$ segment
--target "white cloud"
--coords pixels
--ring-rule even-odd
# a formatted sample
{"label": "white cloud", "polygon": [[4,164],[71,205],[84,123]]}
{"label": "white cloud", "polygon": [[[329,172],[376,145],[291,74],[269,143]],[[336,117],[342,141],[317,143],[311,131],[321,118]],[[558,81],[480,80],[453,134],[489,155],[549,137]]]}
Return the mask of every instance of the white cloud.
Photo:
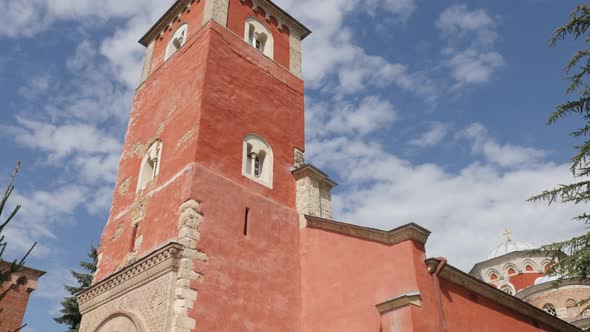
{"label": "white cloud", "polygon": [[477,41],[486,44],[493,44],[497,38],[497,34],[494,30],[496,24],[494,20],[488,15],[486,11],[482,9],[478,9],[470,11],[466,5],[461,4],[449,7],[442,12],[436,24],[437,28],[449,37],[464,37],[469,34],[473,34],[477,35]]}
{"label": "white cloud", "polygon": [[452,69],[452,75],[459,85],[474,83],[484,83],[489,81],[492,75],[496,70],[504,65],[504,61],[502,55],[494,51],[486,52],[481,52],[474,49],[468,49],[460,52],[456,52],[452,51],[447,63]]}
{"label": "white cloud", "polygon": [[322,130],[322,134],[344,134],[349,135],[356,134],[365,135],[376,130],[387,126],[393,122],[397,116],[393,106],[390,102],[374,97],[366,97],[357,105],[343,105],[340,109],[338,105],[332,105],[332,110],[328,116],[327,122]]}
{"label": "white cloud", "polygon": [[420,136],[409,141],[409,144],[422,147],[426,147],[433,146],[441,142],[447,135],[449,130],[449,126],[447,124],[436,122],[432,124],[429,130]]}
{"label": "white cloud", "polygon": [[476,84],[488,82],[496,71],[504,65],[504,57],[494,49],[498,37],[495,20],[482,9],[469,10],[466,5],[453,5],[442,12],[436,25],[443,37],[450,44],[441,52],[445,58],[444,63],[451,71],[451,75],[456,82],[454,89],[470,84]]}
{"label": "white cloud", "polygon": [[533,148],[509,144],[500,144],[490,137],[487,130],[484,126],[478,123],[474,123],[469,126],[460,133],[458,136],[466,138],[472,143],[472,153],[484,156],[486,160],[497,165],[505,167],[510,167],[534,165],[547,155],[546,151]]}
{"label": "white cloud", "polygon": [[537,162],[534,167],[514,169],[499,168],[495,162],[469,164],[457,171],[450,172],[435,164],[413,164],[387,151],[379,144],[360,139],[342,138],[315,140],[308,144],[309,160],[321,167],[336,172],[336,179],[344,190],[335,192],[334,199],[337,220],[385,229],[390,229],[411,222],[415,222],[433,231],[428,248],[429,255],[443,255],[450,259],[451,264],[467,269],[479,260],[484,259],[490,250],[502,241],[501,234],[503,229],[507,227],[513,230],[515,239],[541,244],[568,238],[584,229],[583,225],[568,220],[580,211],[580,207],[570,206],[547,206],[525,202],[528,197],[552,186],[571,180],[567,165]]}
{"label": "white cloud", "polygon": [[23,0],[19,1],[3,0],[0,3],[0,19],[3,23],[0,27],[0,36],[14,37],[23,36],[30,37],[51,27],[53,23],[59,20],[74,20],[82,24],[91,24],[97,20],[103,21],[114,18],[127,18],[153,10],[163,13],[173,0],[160,1],[156,0],[128,0],[124,1],[112,0],[93,1],[89,0]]}
{"label": "white cloud", "polygon": [[27,147],[41,150],[49,155],[49,159],[57,161],[76,153],[89,154],[119,154],[121,146],[120,142],[96,127],[84,124],[66,125],[59,126],[35,121],[22,118],[18,118],[18,122],[22,127],[10,127],[6,129],[14,135],[14,139],[19,143]]}

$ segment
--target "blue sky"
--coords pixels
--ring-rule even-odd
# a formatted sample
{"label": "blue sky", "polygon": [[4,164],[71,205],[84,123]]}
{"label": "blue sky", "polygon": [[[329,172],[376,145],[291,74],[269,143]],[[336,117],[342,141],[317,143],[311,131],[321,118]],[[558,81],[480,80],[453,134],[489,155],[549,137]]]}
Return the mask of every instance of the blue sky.
{"label": "blue sky", "polygon": [[[529,196],[556,184],[571,181],[567,163],[576,142],[567,135],[578,119],[569,119],[549,128],[544,123],[555,105],[566,100],[563,66],[580,44],[569,40],[550,50],[547,39],[578,2],[539,0],[506,1],[334,0],[279,0],[275,1],[315,31],[304,43],[304,74],[306,81],[307,160],[325,170],[340,184],[333,194],[337,220],[386,229],[414,221],[434,231],[428,243],[428,255],[448,257],[450,263],[467,270],[501,242],[503,229],[511,228],[514,239],[540,244],[571,237],[585,229],[569,219],[581,211],[581,207],[525,203]],[[109,210],[122,141],[144,51],[136,41],[173,1],[141,0],[116,1],[66,0],[0,0],[0,99],[0,139],[4,150],[0,158],[0,181],[4,183],[17,160],[24,161],[12,204],[23,203],[23,210],[8,230],[9,254],[16,257],[35,241],[40,242],[28,264],[48,272],[32,296],[26,319],[30,331],[65,331],[52,320],[64,295],[63,284],[73,282],[68,271],[84,259],[91,244],[97,244]]]}

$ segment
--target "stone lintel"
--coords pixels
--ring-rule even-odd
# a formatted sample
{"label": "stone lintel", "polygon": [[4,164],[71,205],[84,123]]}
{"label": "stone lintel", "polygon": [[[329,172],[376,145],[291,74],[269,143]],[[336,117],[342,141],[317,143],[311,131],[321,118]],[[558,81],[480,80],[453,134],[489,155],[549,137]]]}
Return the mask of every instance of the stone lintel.
{"label": "stone lintel", "polygon": [[109,301],[143,285],[152,280],[168,272],[176,272],[178,269],[178,264],[183,248],[181,244],[175,242],[171,242],[166,245],[150,253],[139,259],[134,263],[115,273],[101,281],[82,291],[76,295],[80,307],[80,311],[83,315],[104,303]]}
{"label": "stone lintel", "polygon": [[337,186],[337,183],[330,179],[328,175],[320,170],[320,169],[310,164],[306,164],[292,171],[292,173],[296,180],[299,180],[306,177],[312,177],[320,182],[325,184],[331,188]]}
{"label": "stone lintel", "polygon": [[405,306],[412,305],[419,307],[421,307],[421,294],[418,290],[413,292],[407,293],[393,298],[377,305],[376,306],[379,311],[382,315],[386,313],[397,309]]}
{"label": "stone lintel", "polygon": [[[448,281],[472,292],[495,302],[505,307],[530,319],[533,323],[545,325],[557,331],[580,331],[578,328],[534,306],[500,290],[448,264],[444,264],[438,273],[438,277]],[[430,258],[425,261],[427,268],[430,273],[435,273],[435,272],[443,260],[435,258]]]}
{"label": "stone lintel", "polygon": [[327,219],[306,215],[307,227],[336,233],[369,241],[381,243],[390,246],[409,240],[413,240],[423,244],[425,244],[431,232],[424,228],[414,223],[412,223],[387,231],[380,230],[356,225],[349,224]]}

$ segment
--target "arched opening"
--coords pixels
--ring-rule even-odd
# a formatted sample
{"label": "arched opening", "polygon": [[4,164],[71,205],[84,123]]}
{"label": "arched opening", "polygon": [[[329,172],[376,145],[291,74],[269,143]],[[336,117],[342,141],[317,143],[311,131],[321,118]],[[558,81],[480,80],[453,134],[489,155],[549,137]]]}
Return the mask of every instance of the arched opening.
{"label": "arched opening", "polygon": [[274,40],[272,34],[268,28],[263,24],[255,18],[251,17],[246,22],[244,40],[253,47],[268,57],[272,59],[274,56]]}
{"label": "arched opening", "polygon": [[491,281],[492,280],[496,280],[498,279],[498,275],[494,273],[493,272],[490,276]]}
{"label": "arched opening", "polygon": [[28,280],[27,279],[25,276],[21,276],[21,277],[17,279],[16,284],[16,285],[20,286],[24,286],[27,285]]}
{"label": "arched opening", "polygon": [[160,141],[156,141],[149,147],[141,162],[140,171],[138,176],[138,180],[137,191],[144,190],[156,177],[159,174],[162,149],[162,144]]}
{"label": "arched opening", "polygon": [[244,146],[243,151],[242,175],[243,175],[272,189],[273,181],[273,159],[272,150],[268,144],[261,137],[254,135],[249,135],[244,139],[243,146]]}
{"label": "arched opening", "polygon": [[506,293],[510,295],[514,295],[515,293],[514,289],[509,285],[505,285],[503,286],[502,286],[501,290]]}
{"label": "arched opening", "polygon": [[529,272],[533,272],[534,270],[534,268],[530,265],[526,265],[525,267],[525,271]]}
{"label": "arched opening", "polygon": [[171,37],[168,43],[166,50],[165,59],[164,61],[168,60],[173,55],[185,44],[187,40],[188,25],[184,24],[179,27]]}
{"label": "arched opening", "polygon": [[554,306],[554,305],[548,303],[543,306],[543,310],[548,313],[554,316],[557,316],[557,312]]}
{"label": "arched opening", "polygon": [[94,332],[142,332],[145,330],[139,320],[131,315],[130,314],[118,313],[107,318]]}

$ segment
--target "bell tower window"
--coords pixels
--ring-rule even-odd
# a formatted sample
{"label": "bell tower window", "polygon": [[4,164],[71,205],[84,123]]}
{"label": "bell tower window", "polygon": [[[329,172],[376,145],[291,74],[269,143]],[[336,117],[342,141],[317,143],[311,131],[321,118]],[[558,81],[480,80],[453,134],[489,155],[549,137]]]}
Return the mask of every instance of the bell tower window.
{"label": "bell tower window", "polygon": [[186,43],[187,38],[188,24],[184,24],[179,27],[171,37],[168,43],[165,56],[165,61],[169,59],[173,55]]}
{"label": "bell tower window", "polygon": [[148,149],[142,160],[138,180],[137,192],[145,189],[156,177],[159,173],[160,166],[160,162],[162,150],[162,143],[159,141],[155,141]]}
{"label": "bell tower window", "polygon": [[249,135],[244,139],[243,146],[243,164],[242,175],[251,179],[272,189],[273,173],[273,162],[272,151],[269,145],[261,138],[255,135]]}
{"label": "bell tower window", "polygon": [[254,48],[268,57],[272,59],[274,54],[274,47],[273,38],[271,33],[269,29],[263,24],[255,18],[249,18],[246,22],[244,40],[248,42]]}

